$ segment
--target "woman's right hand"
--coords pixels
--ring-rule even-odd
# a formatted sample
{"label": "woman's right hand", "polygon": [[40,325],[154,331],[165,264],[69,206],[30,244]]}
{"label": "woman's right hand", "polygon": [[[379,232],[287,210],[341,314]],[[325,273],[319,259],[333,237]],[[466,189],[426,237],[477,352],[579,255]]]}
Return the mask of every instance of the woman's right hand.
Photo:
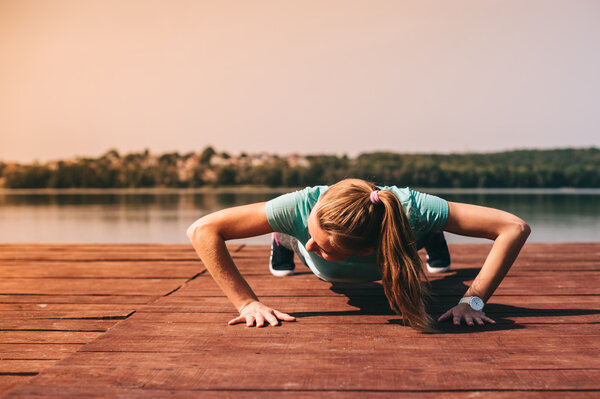
{"label": "woman's right hand", "polygon": [[275,310],[265,305],[258,301],[253,301],[243,307],[240,311],[240,316],[233,319],[228,322],[229,325],[240,323],[245,321],[247,326],[250,327],[256,325],[256,327],[261,327],[265,325],[265,321],[269,323],[271,326],[275,326],[279,325],[279,320],[288,321],[295,321],[296,319],[288,314]]}

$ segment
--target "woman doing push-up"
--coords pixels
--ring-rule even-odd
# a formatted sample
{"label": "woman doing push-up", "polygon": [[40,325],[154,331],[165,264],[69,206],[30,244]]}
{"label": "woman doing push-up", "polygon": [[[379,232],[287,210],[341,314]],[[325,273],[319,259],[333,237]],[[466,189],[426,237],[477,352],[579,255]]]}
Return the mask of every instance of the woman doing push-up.
{"label": "woman doing push-up", "polygon": [[495,323],[482,312],[484,306],[509,270],[530,233],[530,227],[518,217],[500,210],[461,203],[448,202],[438,197],[395,186],[377,186],[361,179],[345,179],[332,186],[317,186],[282,195],[270,201],[225,209],[200,218],[189,227],[187,234],[202,261],[220,287],[239,312],[239,316],[231,320],[229,324],[244,322],[249,326],[278,325],[280,320],[293,322],[296,318],[261,303],[237,269],[225,245],[227,240],[251,237],[274,232],[270,264],[271,273],[282,276],[292,274],[294,253],[322,280],[334,282],[365,282],[381,280],[390,307],[415,329],[423,331],[434,331],[434,321],[425,309],[424,300],[429,292],[423,281],[425,273],[417,250],[424,247],[427,252],[427,270],[432,273],[447,271],[450,267],[450,257],[442,231],[494,240],[492,248],[477,276],[460,301],[439,317],[438,322],[450,319],[458,326],[463,319],[468,325]]}

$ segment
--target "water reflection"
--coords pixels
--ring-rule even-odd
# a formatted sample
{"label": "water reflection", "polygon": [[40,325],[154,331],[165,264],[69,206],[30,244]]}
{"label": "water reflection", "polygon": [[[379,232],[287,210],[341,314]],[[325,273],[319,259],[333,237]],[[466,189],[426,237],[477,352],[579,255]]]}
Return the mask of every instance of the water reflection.
{"label": "water reflection", "polygon": [[449,201],[466,202],[501,209],[514,214],[527,221],[533,227],[529,242],[600,242],[600,195],[580,194],[483,194],[439,194]]}
{"label": "water reflection", "polygon": [[[0,199],[0,242],[79,242],[116,243],[188,243],[184,230],[197,218],[223,208],[270,200],[283,192],[205,192],[201,193],[179,192],[141,193],[40,193],[32,194],[1,191]],[[532,226],[533,231],[529,242],[600,242],[600,191],[527,193],[505,192],[439,192],[425,190],[451,201],[464,202],[501,209],[520,216]],[[449,242],[473,242],[478,240],[450,235]],[[268,236],[243,241],[251,243],[268,244]]]}

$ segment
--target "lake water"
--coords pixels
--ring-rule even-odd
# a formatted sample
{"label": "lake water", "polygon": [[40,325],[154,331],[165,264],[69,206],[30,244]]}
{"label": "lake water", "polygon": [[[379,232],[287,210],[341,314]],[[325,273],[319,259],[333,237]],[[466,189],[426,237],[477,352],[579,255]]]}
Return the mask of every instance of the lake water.
{"label": "lake water", "polygon": [[[227,207],[269,200],[286,191],[278,190],[249,190],[236,193],[230,191],[216,190],[210,192],[199,190],[89,190],[85,191],[19,190],[0,190],[0,243],[189,243],[185,233],[188,226],[198,218],[208,213]],[[437,195],[450,201],[464,202],[501,209],[516,214],[531,225],[533,231],[528,242],[600,242],[600,190],[443,190],[425,189],[421,191]],[[448,242],[485,242],[485,240],[457,236],[448,234]],[[267,244],[271,241],[268,235],[240,241],[250,244]]]}

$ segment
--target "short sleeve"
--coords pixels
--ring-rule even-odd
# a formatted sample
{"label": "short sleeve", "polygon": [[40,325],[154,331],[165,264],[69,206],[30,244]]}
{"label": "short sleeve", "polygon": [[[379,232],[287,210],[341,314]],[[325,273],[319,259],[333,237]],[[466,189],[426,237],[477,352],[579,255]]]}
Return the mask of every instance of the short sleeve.
{"label": "short sleeve", "polygon": [[300,215],[298,213],[299,209],[298,205],[302,202],[303,196],[301,191],[295,191],[297,192],[288,193],[275,198],[266,203],[266,214],[268,222],[271,227],[275,232],[279,232],[295,236],[295,227],[297,224],[297,220]]}
{"label": "short sleeve", "polygon": [[417,213],[419,228],[421,230],[425,233],[433,232],[442,230],[446,224],[448,216],[448,204],[446,200],[436,196],[412,190],[411,191],[414,203],[414,209]]}

